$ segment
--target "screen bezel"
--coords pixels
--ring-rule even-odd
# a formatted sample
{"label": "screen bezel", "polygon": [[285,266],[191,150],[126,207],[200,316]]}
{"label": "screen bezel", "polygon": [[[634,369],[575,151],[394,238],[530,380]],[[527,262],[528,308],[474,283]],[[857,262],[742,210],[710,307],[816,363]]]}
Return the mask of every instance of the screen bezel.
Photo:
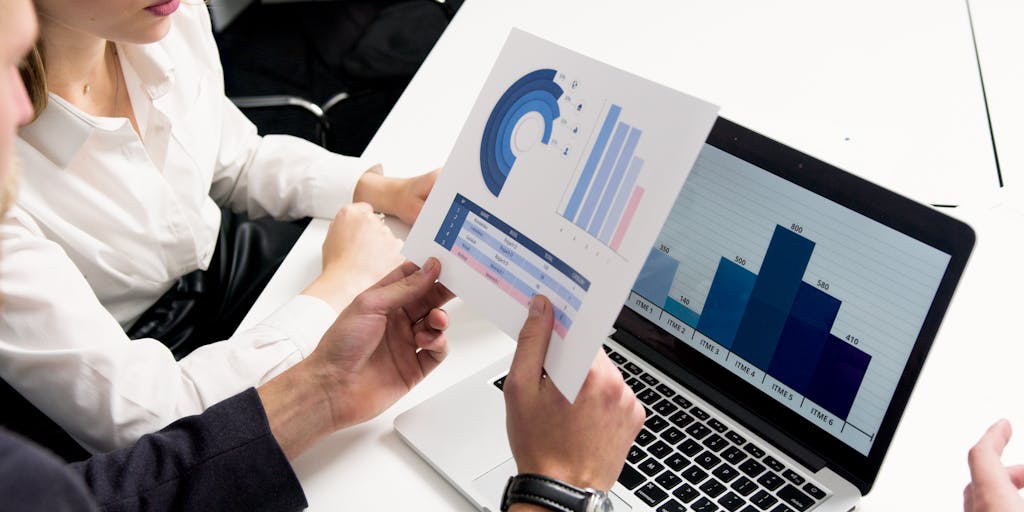
{"label": "screen bezel", "polygon": [[685,383],[701,383],[693,390],[742,422],[745,416],[754,420],[744,424],[792,455],[815,454],[828,467],[851,482],[864,494],[870,491],[898,424],[975,242],[975,234],[969,226],[944,214],[807,155],[723,118],[719,118],[708,137],[707,143],[764,170],[950,255],[950,259],[869,453],[865,456],[763,393],[627,307],[623,307],[615,326],[629,335],[615,337],[617,341],[642,356],[661,370]]}

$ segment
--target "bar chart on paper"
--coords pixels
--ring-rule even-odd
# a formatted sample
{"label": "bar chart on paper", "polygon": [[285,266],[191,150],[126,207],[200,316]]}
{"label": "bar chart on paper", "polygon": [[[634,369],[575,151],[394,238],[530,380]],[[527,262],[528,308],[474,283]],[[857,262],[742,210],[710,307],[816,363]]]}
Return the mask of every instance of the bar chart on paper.
{"label": "bar chart on paper", "polygon": [[622,107],[616,104],[610,104],[597,132],[591,150],[571,183],[560,211],[561,215],[615,251],[619,248],[644,194],[644,189],[638,182],[645,161],[635,154],[643,132],[638,128],[620,120],[623,113]]}
{"label": "bar chart on paper", "polygon": [[879,229],[878,224],[830,204],[780,179],[713,148],[706,146],[638,277],[627,306],[814,424],[866,454],[885,413],[884,406],[892,395],[933,295],[938,281],[948,259],[917,254],[918,248]]}

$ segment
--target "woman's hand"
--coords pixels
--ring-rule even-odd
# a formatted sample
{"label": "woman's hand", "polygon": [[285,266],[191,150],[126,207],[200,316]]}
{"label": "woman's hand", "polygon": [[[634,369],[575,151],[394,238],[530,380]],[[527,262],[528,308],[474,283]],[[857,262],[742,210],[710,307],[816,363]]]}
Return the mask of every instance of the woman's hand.
{"label": "woman's hand", "polygon": [[368,171],[361,177],[356,187],[353,200],[368,203],[373,206],[376,211],[395,216],[407,224],[412,225],[418,216],[426,199],[433,187],[440,172],[440,168],[428,173],[411,178],[394,178],[386,177],[376,172]]}

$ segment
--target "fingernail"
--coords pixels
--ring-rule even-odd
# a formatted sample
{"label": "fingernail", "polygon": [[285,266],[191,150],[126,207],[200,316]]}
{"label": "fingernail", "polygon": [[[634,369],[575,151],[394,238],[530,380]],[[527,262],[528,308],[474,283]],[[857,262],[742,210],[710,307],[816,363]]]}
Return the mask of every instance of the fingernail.
{"label": "fingernail", "polygon": [[423,270],[427,272],[433,272],[437,265],[437,260],[433,258],[428,258],[428,259],[424,265]]}
{"label": "fingernail", "polygon": [[535,295],[531,300],[529,312],[529,316],[532,317],[540,316],[544,312],[545,306],[544,301]]}

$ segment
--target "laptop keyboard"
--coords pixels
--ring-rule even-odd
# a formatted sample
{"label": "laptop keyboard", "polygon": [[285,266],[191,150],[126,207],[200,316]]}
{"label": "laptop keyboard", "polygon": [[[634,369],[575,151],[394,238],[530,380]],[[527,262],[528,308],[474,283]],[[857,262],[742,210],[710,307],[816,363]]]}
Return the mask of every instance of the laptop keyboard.
{"label": "laptop keyboard", "polygon": [[[647,415],[644,425],[629,452],[618,481],[644,502],[659,512],[695,511],[700,512],[789,512],[809,510],[826,497],[826,493],[795,470],[788,467],[708,413],[611,348],[604,345],[604,350],[621,371],[626,382],[644,405]],[[493,383],[502,390],[505,376]]]}

